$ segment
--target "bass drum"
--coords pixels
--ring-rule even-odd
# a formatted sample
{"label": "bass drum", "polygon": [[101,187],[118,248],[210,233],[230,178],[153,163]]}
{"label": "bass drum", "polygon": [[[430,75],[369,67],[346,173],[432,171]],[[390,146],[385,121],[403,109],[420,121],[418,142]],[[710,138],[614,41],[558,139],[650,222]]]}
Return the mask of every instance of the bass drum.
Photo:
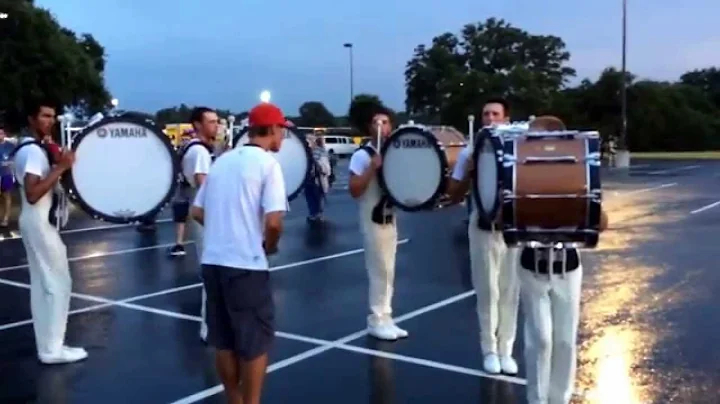
{"label": "bass drum", "polygon": [[[284,139],[279,152],[270,153],[277,159],[280,164],[284,179],[288,201],[292,201],[300,194],[304,187],[305,183],[311,180],[311,172],[313,160],[312,153],[305,136],[289,129],[285,129]],[[237,148],[249,142],[248,127],[244,127],[233,139],[233,147]]]}
{"label": "bass drum", "polygon": [[402,210],[409,212],[432,209],[437,206],[439,199],[445,192],[449,170],[447,158],[444,149],[430,130],[421,125],[403,125],[394,131],[381,146],[382,165],[378,177],[379,186],[385,193],[392,204]]}
{"label": "bass drum", "polygon": [[478,214],[478,218],[487,227],[496,221],[502,201],[501,189],[504,181],[503,174],[503,145],[500,137],[492,128],[482,128],[475,136],[475,142],[472,156],[475,166],[472,178],[473,184],[472,188],[473,198]]}
{"label": "bass drum", "polygon": [[155,216],[169,203],[175,192],[179,167],[173,147],[169,139],[160,128],[146,120],[131,116],[108,117],[82,130],[72,141],[72,148],[76,156],[76,162],[63,178],[63,184],[71,200],[92,217],[96,219],[119,224],[139,222]]}

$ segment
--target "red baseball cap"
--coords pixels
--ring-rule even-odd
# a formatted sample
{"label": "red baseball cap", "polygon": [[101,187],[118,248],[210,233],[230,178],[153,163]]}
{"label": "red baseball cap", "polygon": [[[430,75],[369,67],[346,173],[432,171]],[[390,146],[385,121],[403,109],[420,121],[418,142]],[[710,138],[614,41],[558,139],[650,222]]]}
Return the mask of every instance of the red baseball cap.
{"label": "red baseball cap", "polygon": [[272,126],[276,125],[278,126],[287,127],[288,123],[281,109],[273,104],[267,103],[261,103],[256,106],[249,112],[248,119],[249,126],[253,127],[264,126]]}

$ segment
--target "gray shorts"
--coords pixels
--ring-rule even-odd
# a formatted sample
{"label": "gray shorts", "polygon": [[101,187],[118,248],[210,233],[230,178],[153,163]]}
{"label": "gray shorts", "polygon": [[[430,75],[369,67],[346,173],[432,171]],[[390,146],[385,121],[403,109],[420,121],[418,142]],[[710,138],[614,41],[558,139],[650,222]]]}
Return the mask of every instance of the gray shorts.
{"label": "gray shorts", "polygon": [[206,311],[208,330],[208,342],[217,349],[233,351],[241,360],[250,361],[268,352],[274,340],[275,316],[269,271],[246,270],[214,265],[202,265],[202,277],[207,296]]}

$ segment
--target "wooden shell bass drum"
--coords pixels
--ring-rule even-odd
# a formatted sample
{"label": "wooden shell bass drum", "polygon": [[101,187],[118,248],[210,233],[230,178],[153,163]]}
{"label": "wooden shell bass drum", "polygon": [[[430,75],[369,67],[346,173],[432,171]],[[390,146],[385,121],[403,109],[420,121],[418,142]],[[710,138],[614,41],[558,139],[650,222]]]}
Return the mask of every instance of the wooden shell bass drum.
{"label": "wooden shell bass drum", "polygon": [[561,131],[557,132],[528,132],[526,135],[504,138],[504,160],[502,178],[504,235],[507,245],[514,245],[531,241],[548,244],[553,243],[566,243],[582,247],[593,248],[598,244],[602,196],[600,174],[599,134],[595,132]]}

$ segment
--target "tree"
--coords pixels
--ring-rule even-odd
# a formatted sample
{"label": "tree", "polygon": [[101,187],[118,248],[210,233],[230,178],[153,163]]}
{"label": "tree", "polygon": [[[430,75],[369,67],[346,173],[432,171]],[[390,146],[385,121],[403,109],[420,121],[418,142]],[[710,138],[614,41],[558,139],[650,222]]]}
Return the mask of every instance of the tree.
{"label": "tree", "polygon": [[716,108],[720,108],[720,70],[716,66],[711,68],[694,70],[683,74],[680,78],[681,83],[697,88],[702,91],[715,106]]}
{"label": "tree", "polygon": [[396,121],[394,111],[386,106],[377,95],[369,94],[358,94],[353,99],[350,105],[348,113],[348,122],[354,129],[360,131],[364,130],[363,126],[372,118],[371,114],[379,107],[386,110],[390,115],[391,120]]}
{"label": "tree", "polygon": [[336,125],[336,120],[332,113],[326,108],[322,102],[316,101],[309,101],[302,104],[299,109],[299,118],[295,125],[299,126],[320,127],[331,127]]}
{"label": "tree", "polygon": [[512,103],[515,116],[524,119],[531,114],[550,107],[552,96],[563,88],[569,78],[575,75],[575,70],[564,65],[570,57],[561,38],[554,36],[532,35],[501,20],[491,18],[483,22],[465,25],[459,36],[451,33],[446,33],[434,38],[429,48],[423,45],[416,46],[413,58],[407,63],[405,75],[406,87],[406,109],[413,116],[417,115],[428,118],[439,117],[444,124],[464,125],[467,115],[478,111],[485,99],[491,96],[503,96]]}
{"label": "tree", "polygon": [[87,116],[109,107],[110,96],[105,87],[103,72],[105,65],[104,49],[90,34],[84,34],[79,38],[71,30],[61,27],[48,10],[35,7],[32,1],[1,2],[0,11],[8,14],[8,18],[0,20],[0,100],[0,111],[5,111],[9,125],[16,128],[25,123],[24,110],[26,103],[39,98],[51,100],[61,106],[66,106],[72,109],[75,114]]}

